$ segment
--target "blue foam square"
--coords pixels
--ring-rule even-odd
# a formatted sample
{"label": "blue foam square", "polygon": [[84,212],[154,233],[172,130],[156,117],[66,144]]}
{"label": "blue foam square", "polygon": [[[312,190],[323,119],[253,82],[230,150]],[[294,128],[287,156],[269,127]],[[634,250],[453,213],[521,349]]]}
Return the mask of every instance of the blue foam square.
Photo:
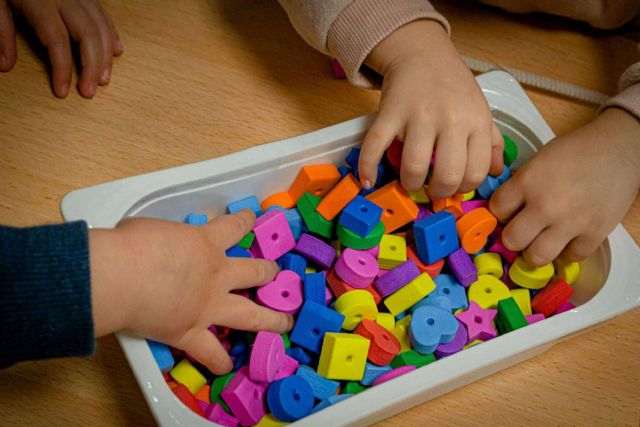
{"label": "blue foam square", "polygon": [[339,219],[340,224],[362,237],[367,236],[376,226],[379,222],[383,212],[382,208],[361,196],[356,196],[343,210]]}
{"label": "blue foam square", "polygon": [[208,222],[208,217],[206,214],[194,213],[189,213],[185,219],[185,223],[188,224],[196,226],[206,225]]}
{"label": "blue foam square", "polygon": [[435,214],[414,223],[414,232],[415,244],[420,260],[427,264],[431,264],[449,255],[459,249],[459,240],[456,228],[455,216],[451,213],[446,211],[440,211]]}
{"label": "blue foam square", "polygon": [[307,266],[307,262],[306,258],[300,255],[289,252],[282,256],[278,261],[279,264],[281,264],[281,269],[285,270],[289,270],[294,272],[302,279],[304,278]]}
{"label": "blue foam square", "polygon": [[304,378],[312,387],[314,397],[319,400],[331,397],[336,393],[340,385],[338,381],[329,380],[316,373],[314,369],[305,365],[300,365],[295,374]]}
{"label": "blue foam square", "polygon": [[228,257],[241,258],[251,258],[251,254],[246,250],[238,245],[235,245],[225,251],[226,256]]}
{"label": "blue foam square", "polygon": [[227,209],[228,213],[234,213],[246,208],[249,209],[255,213],[256,217],[261,216],[262,212],[259,201],[256,196],[249,196],[242,199],[232,202],[228,204]]}
{"label": "blue foam square", "polygon": [[154,358],[159,368],[163,373],[167,373],[173,368],[174,364],[174,359],[170,349],[166,344],[156,341],[147,338],[147,342]]}
{"label": "blue foam square", "polygon": [[502,173],[499,176],[495,177],[488,175],[482,183],[478,186],[476,190],[480,196],[484,199],[490,199],[494,192],[505,182],[510,178],[510,169],[508,165],[504,165]]}
{"label": "blue foam square", "polygon": [[326,278],[325,273],[319,272],[317,273],[309,273],[304,275],[304,300],[314,302],[324,306],[326,305]]}
{"label": "blue foam square", "polygon": [[304,348],[317,354],[320,353],[324,336],[328,332],[340,332],[345,317],[336,311],[326,307],[324,305],[309,301],[304,303],[297,319],[296,323],[290,336],[290,341]]}

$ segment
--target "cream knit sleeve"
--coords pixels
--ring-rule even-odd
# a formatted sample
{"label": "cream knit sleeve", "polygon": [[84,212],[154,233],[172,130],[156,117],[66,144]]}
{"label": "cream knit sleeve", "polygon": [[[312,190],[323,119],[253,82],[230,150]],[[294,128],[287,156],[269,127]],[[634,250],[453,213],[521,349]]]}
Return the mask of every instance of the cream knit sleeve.
{"label": "cream knit sleeve", "polygon": [[321,1],[305,0],[278,0],[287,13],[293,26],[305,41],[316,49],[337,59],[343,67],[350,82],[361,87],[373,87],[376,83],[376,76],[362,64],[373,48],[396,29],[406,24],[419,19],[431,19],[440,22],[446,30],[450,31],[448,22],[425,0],[325,0]]}

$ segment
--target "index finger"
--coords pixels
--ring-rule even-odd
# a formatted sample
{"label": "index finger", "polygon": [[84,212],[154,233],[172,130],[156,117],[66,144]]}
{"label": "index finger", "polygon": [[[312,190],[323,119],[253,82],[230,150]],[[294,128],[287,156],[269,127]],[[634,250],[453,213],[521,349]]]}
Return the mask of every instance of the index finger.
{"label": "index finger", "polygon": [[250,209],[244,209],[238,212],[217,217],[212,220],[203,228],[207,231],[210,240],[214,245],[221,244],[226,250],[236,244],[247,234],[252,230],[256,220],[255,215]]}
{"label": "index finger", "polygon": [[272,261],[262,259],[242,258],[228,258],[227,263],[228,267],[224,270],[227,276],[225,281],[230,289],[234,290],[250,288],[263,285],[272,281],[275,277],[279,270],[278,264]]}

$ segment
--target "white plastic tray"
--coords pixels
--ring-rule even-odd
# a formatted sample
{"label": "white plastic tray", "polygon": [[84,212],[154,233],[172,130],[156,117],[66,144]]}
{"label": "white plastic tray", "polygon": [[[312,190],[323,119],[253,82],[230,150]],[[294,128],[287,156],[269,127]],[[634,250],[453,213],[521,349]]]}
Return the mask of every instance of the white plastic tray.
{"label": "white plastic tray", "polygon": [[[572,299],[577,308],[473,347],[366,391],[297,422],[295,426],[316,426],[361,425],[378,421],[539,354],[567,336],[606,320],[640,305],[640,249],[620,224],[596,253],[583,263],[581,280],[574,285],[575,293]],[[146,216],[182,221],[188,212],[203,211],[212,214],[222,214],[228,202],[250,195],[263,198],[275,192],[286,190],[302,165],[329,162],[341,164],[350,148],[359,145],[374,116],[365,116],[307,134],[260,146],[219,158],[120,180],[71,192],[62,200],[61,211],[66,221],[85,219],[91,227],[113,227],[123,218],[129,216]],[[528,159],[543,144],[553,138],[552,132],[517,82],[507,73],[495,71],[477,77],[490,106],[499,129],[518,144],[520,153],[518,162]],[[212,426],[210,422],[194,414],[176,399],[166,384],[145,341],[131,333],[120,332],[118,338],[146,399],[158,423],[163,426]]]}

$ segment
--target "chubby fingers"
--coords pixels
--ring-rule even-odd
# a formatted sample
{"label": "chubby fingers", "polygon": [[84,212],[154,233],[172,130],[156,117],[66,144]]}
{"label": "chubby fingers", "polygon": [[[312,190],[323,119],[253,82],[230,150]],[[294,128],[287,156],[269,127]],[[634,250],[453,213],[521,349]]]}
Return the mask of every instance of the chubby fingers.
{"label": "chubby fingers", "polygon": [[15,34],[15,27],[12,12],[6,0],[0,0],[0,72],[6,72],[11,70],[15,64],[17,56]]}
{"label": "chubby fingers", "polygon": [[429,184],[429,190],[436,198],[444,198],[452,196],[460,186],[465,172],[465,168],[467,161],[467,133],[454,127],[449,127],[440,133],[438,137],[434,169]]}
{"label": "chubby fingers", "polygon": [[207,329],[199,329],[188,332],[175,346],[187,352],[191,356],[207,367],[211,372],[217,375],[225,374],[232,370],[233,365],[230,356],[213,333]]}
{"label": "chubby fingers", "polygon": [[400,119],[390,112],[389,109],[381,108],[380,112],[363,140],[358,166],[358,171],[361,184],[364,189],[370,189],[375,184],[377,177],[378,165],[385,151],[398,134],[402,125]]}
{"label": "chubby fingers", "polygon": [[491,139],[491,133],[489,129],[476,131],[470,135],[467,144],[467,162],[462,181],[457,191],[460,193],[466,193],[471,191],[478,187],[486,177],[489,171],[492,153],[488,143]]}
{"label": "chubby fingers", "polygon": [[419,122],[413,122],[408,125],[405,141],[403,147],[400,174],[401,182],[404,188],[410,191],[415,191],[423,187],[425,182],[430,163],[436,133],[434,128],[428,124]]}
{"label": "chubby fingers", "polygon": [[275,277],[279,270],[278,264],[272,261],[262,259],[242,258],[227,258],[228,267],[225,271],[227,284],[230,290],[244,289],[263,285],[272,281]]}

